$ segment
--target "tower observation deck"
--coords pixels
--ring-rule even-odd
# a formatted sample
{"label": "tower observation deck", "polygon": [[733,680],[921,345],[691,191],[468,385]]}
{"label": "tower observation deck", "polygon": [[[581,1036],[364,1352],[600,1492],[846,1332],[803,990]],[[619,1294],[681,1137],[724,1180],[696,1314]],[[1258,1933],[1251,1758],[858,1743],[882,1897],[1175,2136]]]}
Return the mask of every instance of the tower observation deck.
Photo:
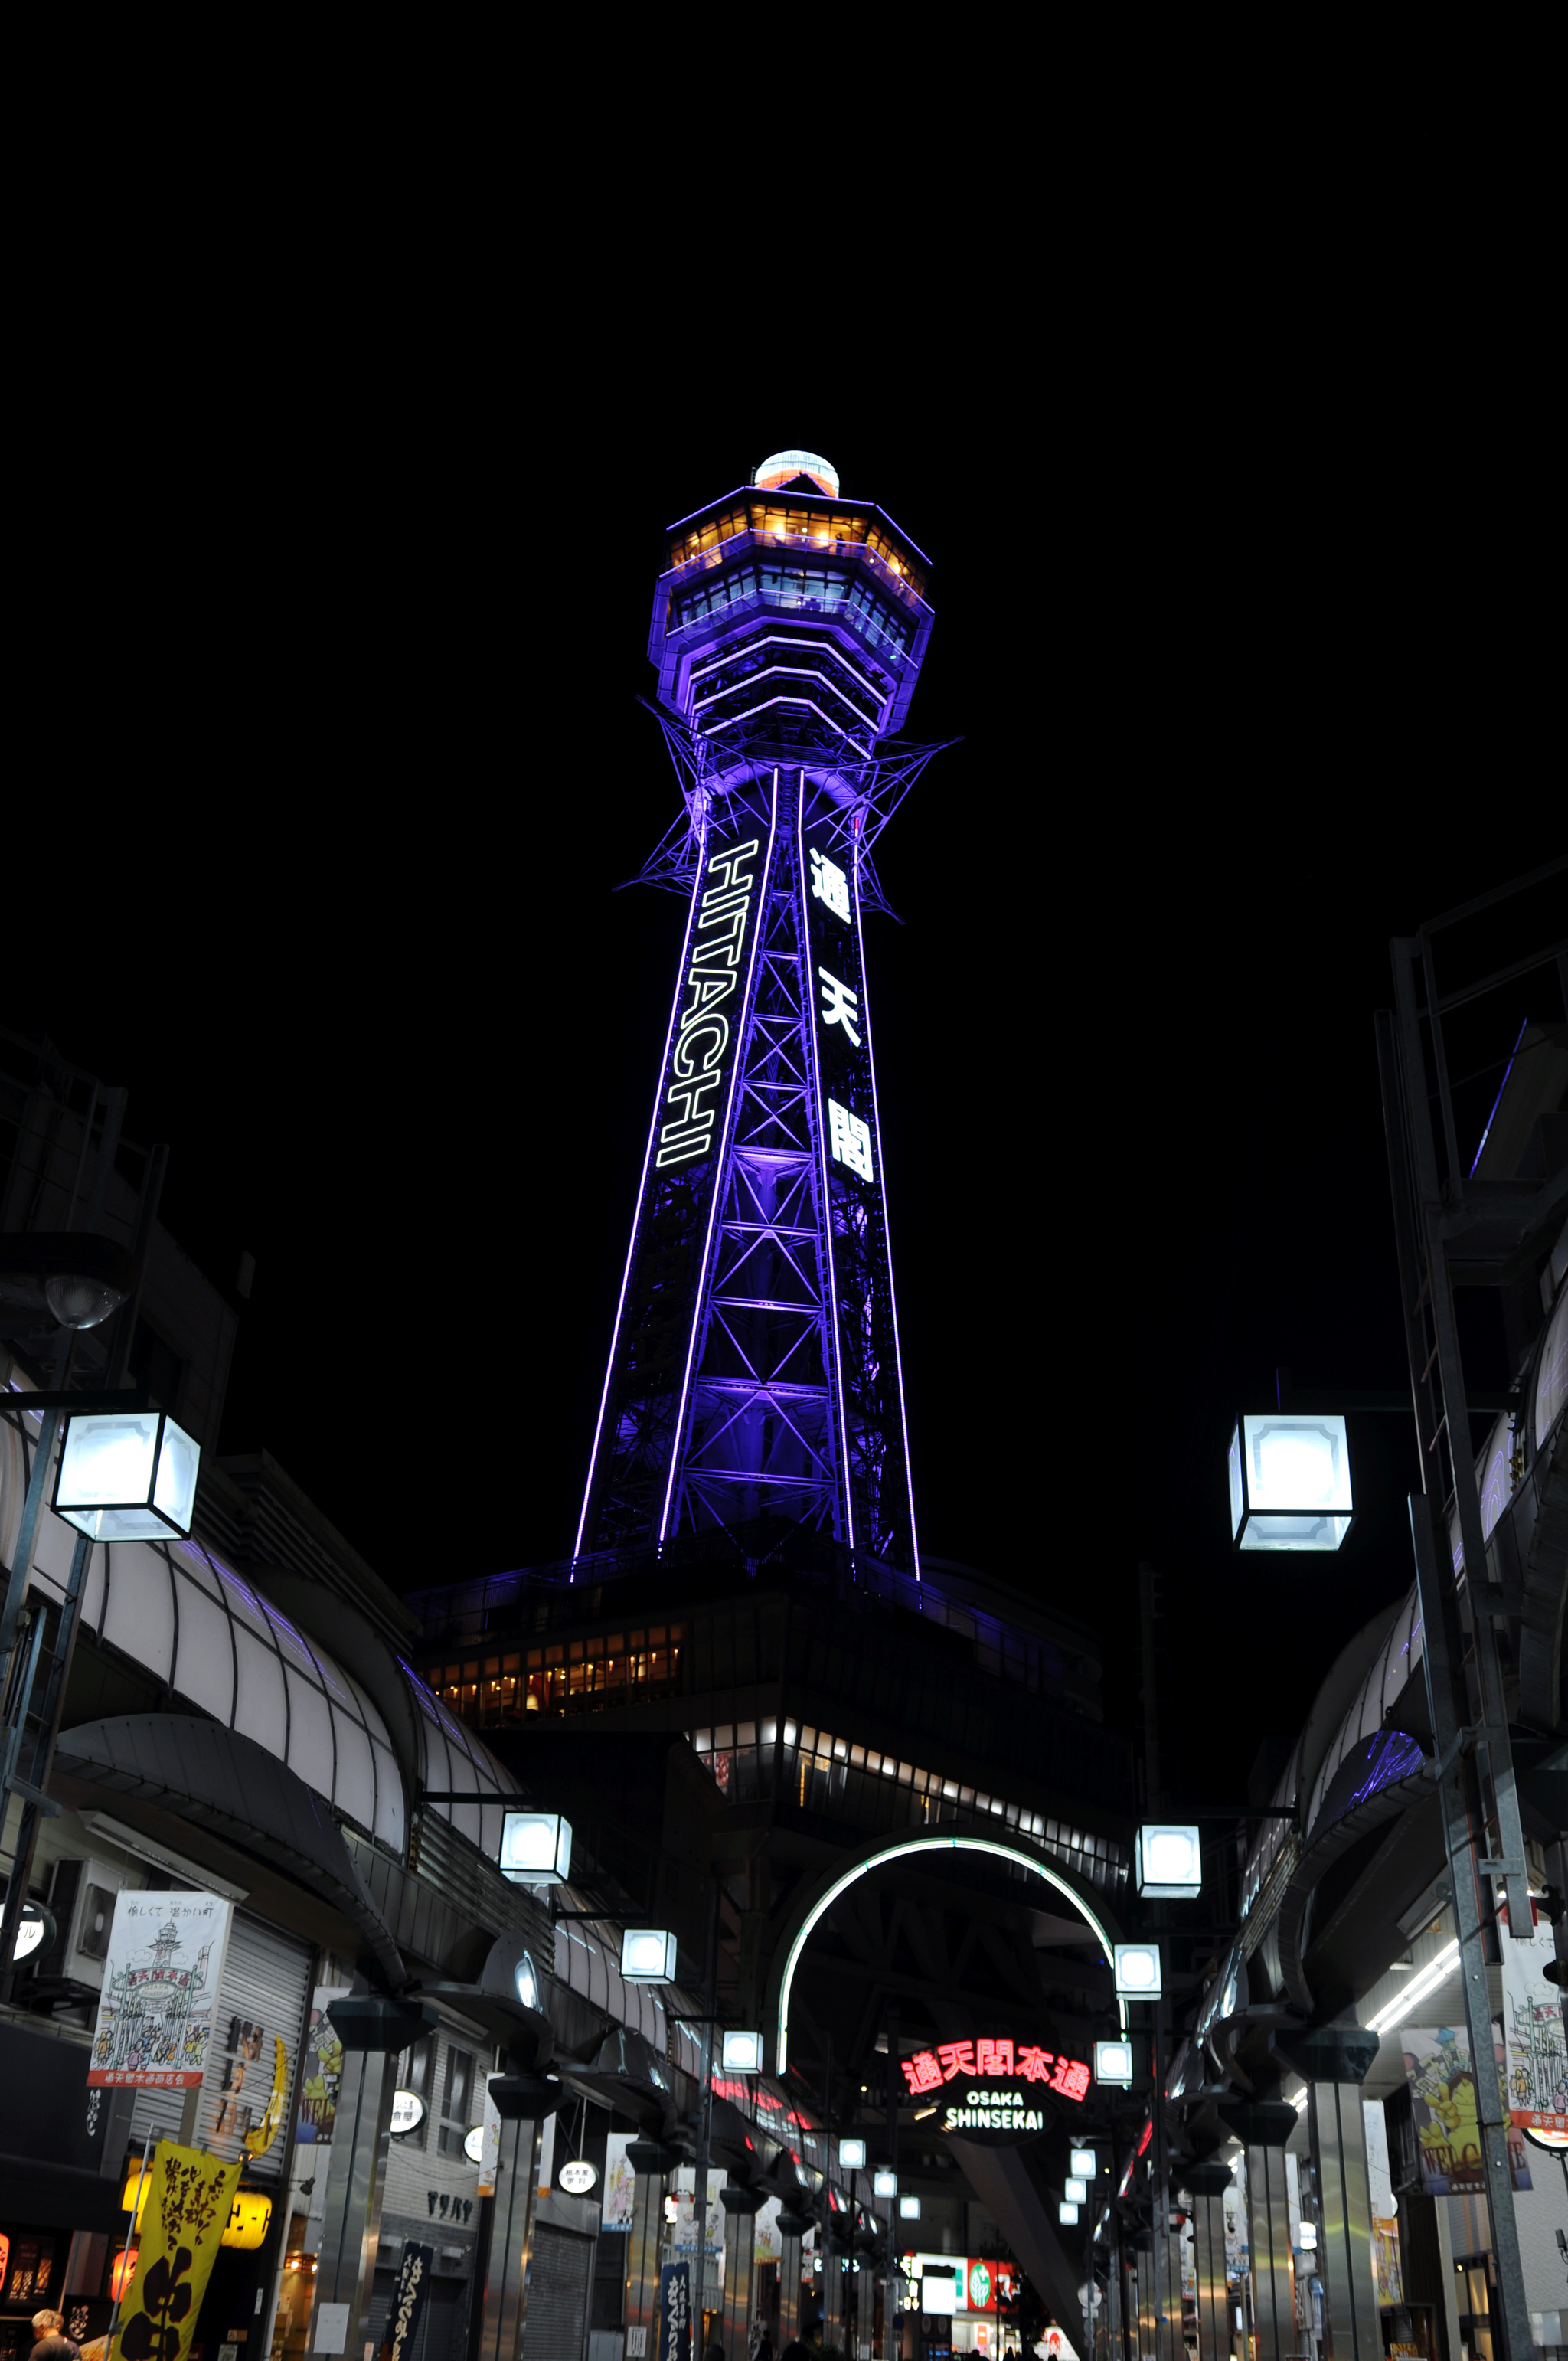
{"label": "tower observation deck", "polygon": [[655,592],[648,653],[658,672],[659,717],[682,788],[685,808],[641,875],[683,895],[687,915],[576,1547],[577,1555],[774,1518],[817,1529],[854,1550],[918,1571],[861,914],[886,906],[872,862],[873,843],[934,749],[898,741],[931,629],[924,554],[875,504],[841,498],[836,473],[815,454],[790,451],[762,464],[751,483],[674,524]]}

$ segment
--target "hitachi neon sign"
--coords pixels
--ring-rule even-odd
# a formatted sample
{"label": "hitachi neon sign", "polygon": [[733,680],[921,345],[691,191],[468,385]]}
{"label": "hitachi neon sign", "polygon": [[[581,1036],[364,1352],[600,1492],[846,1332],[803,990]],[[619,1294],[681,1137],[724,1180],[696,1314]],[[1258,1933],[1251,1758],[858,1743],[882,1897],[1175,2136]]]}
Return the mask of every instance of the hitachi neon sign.
{"label": "hitachi neon sign", "polygon": [[711,1151],[731,1046],[730,1004],[740,988],[754,879],[751,865],[760,847],[756,837],[711,856],[707,865],[711,882],[701,894],[691,935],[686,977],[687,1003],[681,1011],[672,1049],[665,1103],[672,1114],[660,1129],[655,1165],[665,1170],[704,1157]]}

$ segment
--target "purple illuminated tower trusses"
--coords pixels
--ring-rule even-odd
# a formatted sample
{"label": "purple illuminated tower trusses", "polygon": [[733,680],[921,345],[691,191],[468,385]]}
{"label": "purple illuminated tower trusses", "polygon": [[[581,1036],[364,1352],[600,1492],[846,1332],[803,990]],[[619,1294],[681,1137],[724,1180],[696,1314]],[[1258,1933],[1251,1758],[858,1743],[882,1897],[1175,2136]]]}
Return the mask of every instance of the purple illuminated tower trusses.
{"label": "purple illuminated tower trusses", "polygon": [[649,653],[659,670],[660,720],[682,785],[685,810],[642,872],[687,903],[679,968],[576,1543],[577,1554],[781,1517],[912,1571],[917,1564],[861,923],[862,909],[884,907],[871,847],[935,748],[897,744],[931,627],[922,553],[875,505],[841,499],[833,470],[813,455],[790,451],[762,465],[752,482],[671,529],[669,569],[657,581]]}

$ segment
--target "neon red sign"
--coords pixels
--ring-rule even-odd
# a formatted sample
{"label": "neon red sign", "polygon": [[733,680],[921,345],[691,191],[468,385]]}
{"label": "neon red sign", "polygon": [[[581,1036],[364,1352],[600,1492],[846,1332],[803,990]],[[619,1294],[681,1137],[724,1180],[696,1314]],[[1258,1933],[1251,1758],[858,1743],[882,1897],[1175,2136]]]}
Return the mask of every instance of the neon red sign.
{"label": "neon red sign", "polygon": [[968,2081],[992,2080],[1040,2084],[1080,2103],[1086,2097],[1091,2079],[1089,2065],[1033,2045],[1016,2044],[1007,2037],[981,2037],[976,2039],[939,2044],[935,2052],[924,2049],[902,2063],[910,2092],[917,2097],[960,2078]]}

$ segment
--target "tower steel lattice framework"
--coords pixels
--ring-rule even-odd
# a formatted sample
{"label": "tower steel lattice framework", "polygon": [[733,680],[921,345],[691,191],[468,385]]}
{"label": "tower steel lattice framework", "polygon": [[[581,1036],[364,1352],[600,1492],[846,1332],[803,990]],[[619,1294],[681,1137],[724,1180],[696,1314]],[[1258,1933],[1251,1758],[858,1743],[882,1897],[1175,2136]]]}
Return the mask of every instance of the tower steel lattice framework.
{"label": "tower steel lattice framework", "polygon": [[670,887],[687,904],[681,954],[576,1546],[577,1555],[778,1516],[913,1571],[917,1559],[861,914],[887,907],[871,860],[875,840],[936,749],[897,741],[930,629],[921,552],[873,505],[839,499],[833,472],[809,454],[785,454],[744,488],[671,529],[670,565],[657,585],[649,653],[660,670],[660,723],[682,787],[684,810],[636,881]]}

